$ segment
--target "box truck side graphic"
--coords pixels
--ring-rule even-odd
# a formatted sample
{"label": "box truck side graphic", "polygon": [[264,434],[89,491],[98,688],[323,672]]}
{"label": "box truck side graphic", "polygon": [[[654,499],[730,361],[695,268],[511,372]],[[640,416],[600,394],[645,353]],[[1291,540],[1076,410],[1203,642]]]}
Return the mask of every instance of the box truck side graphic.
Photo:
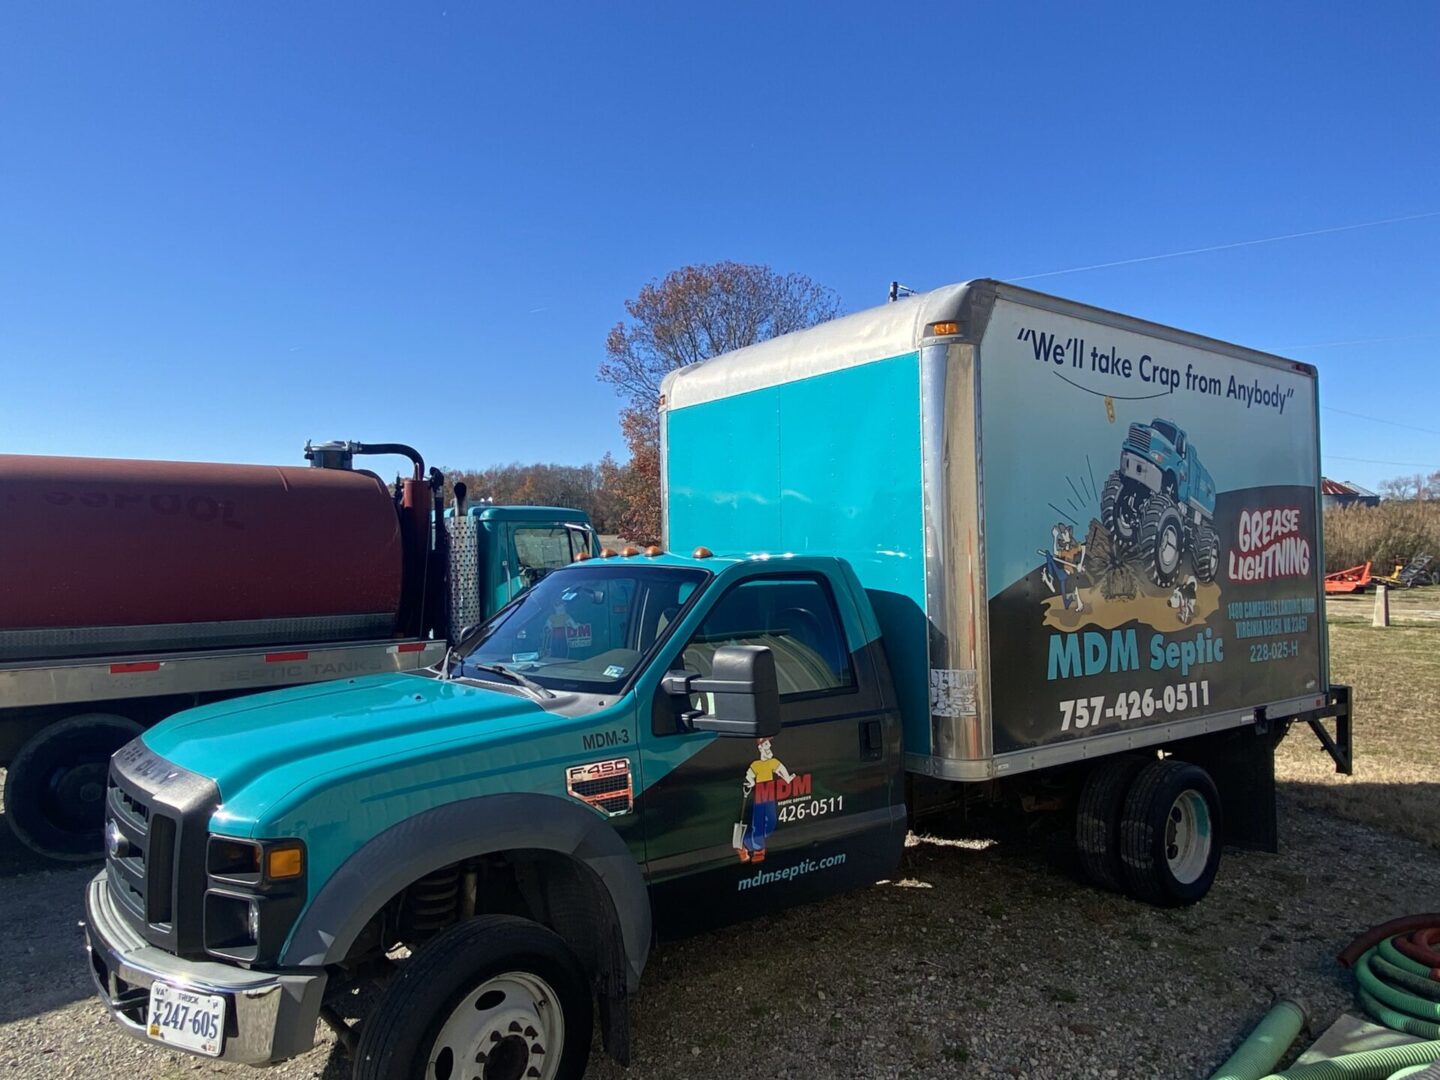
{"label": "box truck side graphic", "polygon": [[[1088,879],[1155,905],[1198,902],[1218,874],[1222,843],[1275,848],[1273,748],[1295,720],[1312,724],[1341,769],[1349,765],[1349,692],[1328,684],[1320,610],[1314,372],[1310,367],[983,280],[939,290],[717,358],[670,375],[661,406],[663,500],[670,551],[608,550],[546,573],[428,668],[208,705],[165,720],[114,757],[107,786],[111,851],[87,898],[87,945],[99,995],[130,1034],[203,1055],[260,1064],[304,1051],[320,1016],[343,1031],[357,1080],[426,1075],[473,1060],[488,1075],[578,1078],[588,1057],[594,1003],[606,1049],[628,1055],[627,1007],[655,943],[874,881],[895,869],[910,821],[956,807],[1065,813]],[[357,979],[392,972],[358,1032],[327,1007]],[[174,1027],[177,1000],[199,1018],[189,1030]],[[1116,472],[1125,488],[1106,508],[1105,486]]]}

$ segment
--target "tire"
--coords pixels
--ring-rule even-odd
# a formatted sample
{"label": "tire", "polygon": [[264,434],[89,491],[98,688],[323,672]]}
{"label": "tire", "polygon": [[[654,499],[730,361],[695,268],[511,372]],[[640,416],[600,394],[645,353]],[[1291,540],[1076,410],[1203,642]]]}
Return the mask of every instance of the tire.
{"label": "tire", "polygon": [[1147,758],[1126,755],[1108,759],[1096,765],[1087,775],[1081,790],[1076,819],[1076,845],[1082,870],[1093,884],[1117,892],[1125,891],[1121,854],[1120,835],[1122,812],[1127,794],[1136,775],[1146,764]]}
{"label": "tire", "polygon": [[1138,539],[1141,509],[1137,503],[1135,493],[1119,472],[1111,474],[1102,487],[1100,504],[1102,524],[1110,534],[1113,547],[1123,554],[1134,549]]}
{"label": "tire", "polygon": [[1148,501],[1141,519],[1138,547],[1138,553],[1152,581],[1164,589],[1173,586],[1179,571],[1184,553],[1184,522],[1173,500],[1164,494],[1156,494]]}
{"label": "tire", "polygon": [[1213,781],[1203,768],[1171,758],[1152,762],[1138,772],[1125,799],[1120,828],[1122,867],[1126,891],[1133,897],[1156,906],[1169,907],[1193,904],[1207,895],[1218,871],[1222,846],[1220,799]]}
{"label": "tire", "polygon": [[[588,982],[572,952],[556,934],[532,921],[505,915],[484,915],[452,926],[419,948],[393,977],[360,1029],[352,1075],[355,1080],[466,1080],[478,1075],[491,1080],[538,1076],[543,1080],[579,1080],[588,1062],[592,1029],[592,1002]],[[541,1019],[537,999],[558,1008]]]}
{"label": "tire", "polygon": [[5,786],[5,815],[17,837],[30,849],[53,860],[77,862],[99,858],[103,851],[104,804],[110,756],[142,732],[140,724],[115,714],[89,713],[71,717],[42,729],[24,744],[9,765]]}
{"label": "tire", "polygon": [[1207,525],[1203,525],[1196,529],[1191,557],[1197,580],[1203,583],[1213,582],[1218,571],[1219,553],[1219,540],[1214,530]]}

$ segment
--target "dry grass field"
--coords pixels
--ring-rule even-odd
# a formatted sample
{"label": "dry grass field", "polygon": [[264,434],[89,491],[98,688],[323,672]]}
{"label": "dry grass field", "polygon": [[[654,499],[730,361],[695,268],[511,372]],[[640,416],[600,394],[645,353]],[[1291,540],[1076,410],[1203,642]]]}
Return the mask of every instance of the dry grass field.
{"label": "dry grass field", "polygon": [[1276,771],[1285,790],[1301,804],[1380,827],[1440,849],[1440,586],[1390,592],[1391,627],[1371,627],[1375,596],[1330,596],[1327,606],[1331,654],[1331,679],[1353,686],[1355,771],[1351,777],[1337,775],[1307,728],[1296,727],[1280,747]]}

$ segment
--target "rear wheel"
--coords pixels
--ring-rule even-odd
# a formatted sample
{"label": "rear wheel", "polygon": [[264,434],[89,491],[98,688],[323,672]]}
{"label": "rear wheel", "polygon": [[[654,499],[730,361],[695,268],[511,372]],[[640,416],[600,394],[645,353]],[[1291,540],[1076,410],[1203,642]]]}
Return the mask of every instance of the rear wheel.
{"label": "rear wheel", "polygon": [[1089,772],[1082,788],[1076,817],[1076,843],[1082,869],[1091,882],[1101,887],[1120,892],[1125,888],[1122,866],[1120,842],[1121,817],[1127,793],[1135,776],[1147,764],[1144,757],[1119,756],[1102,761]]}
{"label": "rear wheel", "polygon": [[1218,571],[1219,553],[1219,542],[1215,531],[1207,525],[1197,527],[1194,536],[1194,544],[1192,554],[1192,562],[1197,580],[1203,583],[1208,583],[1214,580]]}
{"label": "rear wheel", "polygon": [[119,715],[91,713],[71,717],[42,729],[23,745],[8,767],[5,786],[5,815],[18,838],[29,848],[49,858],[66,861],[86,861],[102,855],[105,793],[110,756],[142,732],[141,725]]}
{"label": "rear wheel", "polygon": [[354,1063],[353,1080],[575,1080],[583,1074],[589,1055],[593,1008],[588,983],[572,952],[556,934],[536,923],[511,916],[486,915],[453,926],[419,948],[387,986],[369,1018],[362,1023]]}
{"label": "rear wheel", "polygon": [[1171,758],[1148,763],[1136,776],[1125,799],[1120,831],[1122,866],[1126,889],[1133,897],[1158,906],[1176,906],[1194,903],[1206,896],[1217,874],[1221,853],[1221,820],[1219,796],[1213,781],[1203,768]]}

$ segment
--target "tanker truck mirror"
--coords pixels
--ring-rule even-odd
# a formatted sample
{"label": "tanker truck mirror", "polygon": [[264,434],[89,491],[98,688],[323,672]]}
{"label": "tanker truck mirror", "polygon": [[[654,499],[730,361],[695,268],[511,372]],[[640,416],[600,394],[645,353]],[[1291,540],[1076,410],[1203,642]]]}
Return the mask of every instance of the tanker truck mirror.
{"label": "tanker truck mirror", "polygon": [[715,649],[711,675],[705,678],[691,671],[672,671],[663,678],[662,686],[667,693],[679,696],[703,695],[709,711],[691,709],[682,714],[681,720],[689,730],[713,732],[718,735],[749,738],[772,737],[780,732],[780,704],[774,657],[770,649],[762,646],[730,645]]}

